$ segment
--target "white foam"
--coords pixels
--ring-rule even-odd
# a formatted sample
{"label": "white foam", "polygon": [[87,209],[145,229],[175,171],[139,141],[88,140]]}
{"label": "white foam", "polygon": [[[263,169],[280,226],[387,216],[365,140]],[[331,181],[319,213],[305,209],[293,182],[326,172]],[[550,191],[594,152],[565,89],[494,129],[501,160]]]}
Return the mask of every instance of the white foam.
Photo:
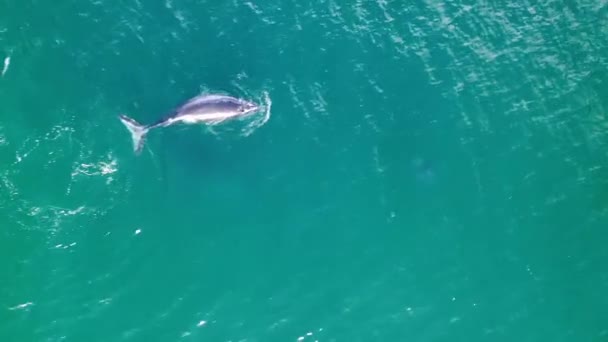
{"label": "white foam", "polygon": [[112,182],[113,178],[110,176],[118,170],[117,164],[117,160],[110,154],[108,156],[106,161],[99,161],[96,163],[82,163],[78,165],[72,173],[72,177],[79,175],[94,176],[102,176],[106,177],[106,183],[108,184]]}
{"label": "white foam", "polygon": [[33,305],[33,303],[31,302],[25,302],[27,303],[20,304],[10,308],[8,309],[12,311],[15,310],[22,310],[28,308],[28,307]]}
{"label": "white foam", "polygon": [[269,96],[268,92],[264,91],[264,115],[256,118],[248,124],[242,132],[242,135],[246,137],[250,135],[259,128],[263,126],[270,119],[271,113],[272,102]]}
{"label": "white foam", "polygon": [[4,76],[8,70],[10,64],[11,58],[12,57],[8,56],[4,59],[4,64],[1,75],[3,78]]}

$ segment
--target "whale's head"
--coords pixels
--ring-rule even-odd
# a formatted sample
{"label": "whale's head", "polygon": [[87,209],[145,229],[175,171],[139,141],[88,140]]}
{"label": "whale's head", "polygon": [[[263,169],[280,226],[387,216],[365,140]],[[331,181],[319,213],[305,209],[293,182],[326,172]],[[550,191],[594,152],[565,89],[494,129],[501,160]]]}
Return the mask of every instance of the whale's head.
{"label": "whale's head", "polygon": [[260,106],[252,102],[241,100],[239,104],[238,113],[239,111],[240,115],[245,115],[250,114],[257,111],[261,108]]}

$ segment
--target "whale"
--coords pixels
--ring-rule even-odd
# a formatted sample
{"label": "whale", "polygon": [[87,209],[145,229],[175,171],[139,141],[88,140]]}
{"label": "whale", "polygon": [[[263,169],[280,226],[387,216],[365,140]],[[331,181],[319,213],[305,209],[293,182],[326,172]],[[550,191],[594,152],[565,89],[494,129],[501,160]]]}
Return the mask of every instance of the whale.
{"label": "whale", "polygon": [[131,135],[133,146],[133,150],[136,155],[140,154],[145,142],[145,138],[149,131],[156,128],[166,127],[176,124],[216,124],[228,120],[250,115],[260,110],[261,106],[249,101],[226,95],[214,94],[205,94],[196,96],[188,100],[165,115],[155,122],[145,125],[141,124],[124,114],[119,114],[118,117],[128,130]]}

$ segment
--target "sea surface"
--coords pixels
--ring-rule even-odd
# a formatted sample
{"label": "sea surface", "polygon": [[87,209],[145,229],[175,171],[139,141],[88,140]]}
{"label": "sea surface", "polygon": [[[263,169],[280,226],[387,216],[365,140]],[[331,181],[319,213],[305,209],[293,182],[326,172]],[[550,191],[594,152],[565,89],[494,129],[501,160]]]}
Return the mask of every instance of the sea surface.
{"label": "sea surface", "polygon": [[[608,2],[604,0],[539,1],[397,0],[247,1],[173,0],[151,1],[64,0],[58,1],[6,0],[0,2],[0,333],[1,342],[194,341],[252,342],[433,341],[608,341]],[[214,125],[178,125],[150,131],[141,155],[134,154],[129,133],[117,118],[120,113],[149,124],[193,96],[208,93],[226,94],[257,102],[265,109],[245,119]]]}

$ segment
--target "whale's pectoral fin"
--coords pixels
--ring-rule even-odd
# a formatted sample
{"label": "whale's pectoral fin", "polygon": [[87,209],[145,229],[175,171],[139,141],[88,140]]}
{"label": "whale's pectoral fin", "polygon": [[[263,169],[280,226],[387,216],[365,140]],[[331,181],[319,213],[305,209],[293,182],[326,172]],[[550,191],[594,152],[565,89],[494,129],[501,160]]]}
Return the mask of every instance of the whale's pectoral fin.
{"label": "whale's pectoral fin", "polygon": [[226,118],[219,118],[221,119],[216,119],[207,121],[206,124],[210,126],[216,125],[225,121],[226,121]]}

